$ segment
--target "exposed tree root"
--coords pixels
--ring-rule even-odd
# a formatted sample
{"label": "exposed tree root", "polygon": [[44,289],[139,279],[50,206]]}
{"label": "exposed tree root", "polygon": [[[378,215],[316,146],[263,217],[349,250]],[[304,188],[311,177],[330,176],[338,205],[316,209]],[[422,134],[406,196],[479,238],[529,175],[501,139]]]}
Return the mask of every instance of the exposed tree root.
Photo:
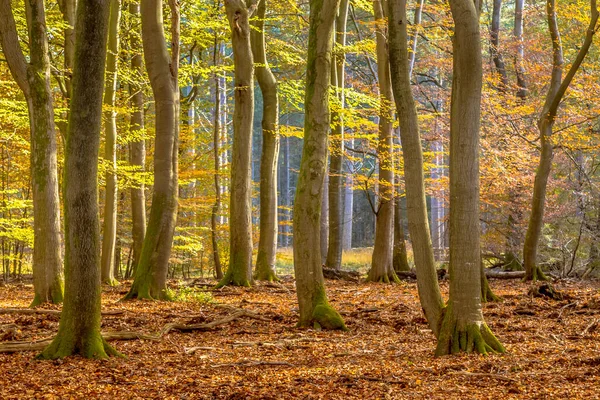
{"label": "exposed tree root", "polygon": [[234,268],[230,267],[223,278],[219,281],[215,287],[215,289],[218,289],[228,285],[235,286],[248,287],[252,287],[252,282],[246,277],[244,273],[234,273],[233,269]]}
{"label": "exposed tree root", "polygon": [[557,290],[549,283],[544,283],[540,285],[535,285],[531,286],[528,292],[528,295],[536,297],[546,297],[555,300],[561,300],[565,299],[565,294]]}
{"label": "exposed tree root", "polygon": [[526,281],[532,281],[534,282],[539,280],[540,281],[548,281],[549,279],[543,272],[540,267],[537,265],[530,271],[526,271],[523,280]]}
{"label": "exposed tree root", "polygon": [[[211,330],[220,325],[226,324],[242,317],[257,319],[263,321],[270,321],[269,319],[247,310],[229,307],[227,308],[235,310],[232,314],[219,320],[208,323],[196,324],[168,323],[156,334],[146,334],[141,332],[129,331],[106,332],[102,334],[102,342],[106,355],[120,355],[106,343],[109,341],[120,340],[136,340],[140,339],[157,341],[161,340],[163,336],[174,330],[183,331],[204,331]],[[0,342],[0,353],[10,353],[26,351],[40,351],[46,349],[52,342],[54,338],[48,338],[31,342],[20,341],[18,342]],[[56,349],[52,349],[43,353],[41,358],[48,359],[59,358],[63,352]],[[92,351],[97,351],[99,356],[95,358],[104,358],[101,351],[98,348]]]}
{"label": "exposed tree root", "polygon": [[389,283],[400,283],[400,279],[396,273],[392,268],[391,270],[387,272],[387,273],[380,276],[372,276],[371,271],[365,281],[368,282]]}

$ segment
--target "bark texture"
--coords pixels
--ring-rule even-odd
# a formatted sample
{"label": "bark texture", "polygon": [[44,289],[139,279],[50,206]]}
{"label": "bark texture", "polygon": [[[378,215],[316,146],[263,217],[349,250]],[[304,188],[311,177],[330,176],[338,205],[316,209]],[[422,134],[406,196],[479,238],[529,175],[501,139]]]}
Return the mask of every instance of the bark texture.
{"label": "bark texture", "polygon": [[234,87],[235,107],[233,121],[234,136],[233,141],[231,169],[230,216],[230,245],[229,266],[225,275],[218,285],[250,286],[252,282],[252,247],[251,194],[251,159],[254,104],[253,58],[250,40],[250,25],[249,20],[255,9],[255,3],[249,7],[241,0],[225,0],[225,7],[232,34],[232,43],[234,59]]}
{"label": "bark texture", "polygon": [[310,18],[306,81],[304,142],[293,212],[293,236],[294,266],[300,315],[299,326],[306,327],[314,324],[326,329],[346,329],[343,319],[329,304],[326,294],[321,263],[320,238],[321,203],[323,198],[324,178],[326,171],[328,133],[330,124],[329,99],[333,24],[339,4],[339,0],[310,0]]}
{"label": "bark texture", "polygon": [[490,50],[496,71],[500,78],[500,88],[505,89],[508,85],[508,78],[504,59],[500,50],[500,26],[501,14],[502,0],[493,0],[492,18],[490,30]]}
{"label": "bark texture", "polygon": [[162,0],[143,0],[141,4],[142,38],[145,61],[154,97],[156,114],[154,174],[154,189],[150,215],[139,264],[136,269],[135,278],[131,288],[125,298],[167,299],[166,288],[166,281],[177,214],[178,198],[178,156],[179,122],[180,115],[178,77],[179,53],[179,27],[180,19],[178,5],[175,0],[168,0],[171,11],[171,55],[168,50],[163,28]]}
{"label": "bark texture", "polygon": [[54,359],[76,354],[89,358],[103,358],[119,354],[109,346],[101,336],[101,296],[99,256],[100,251],[97,184],[99,143],[102,119],[102,102],[107,35],[110,2],[105,0],[80,0],[78,4],[75,53],[69,123],[66,145],[64,190],[65,212],[65,297],[57,335],[38,357],[46,359]]}
{"label": "bark texture", "polygon": [[513,35],[515,40],[517,41],[517,49],[514,60],[517,79],[517,97],[523,100],[526,99],[528,92],[528,86],[524,61],[523,27],[523,11],[525,0],[515,0],[515,11]]}
{"label": "bark texture", "polygon": [[451,103],[450,158],[449,176],[450,182],[450,209],[449,222],[450,254],[450,286],[448,303],[445,310],[436,352],[437,356],[464,351],[469,353],[474,351],[484,355],[490,352],[505,352],[503,347],[484,322],[481,301],[481,275],[479,209],[479,145],[480,111],[482,83],[482,60],[479,21],[479,5],[470,0],[449,0],[455,27],[453,41],[453,77]]}
{"label": "bark texture", "polygon": [[537,250],[543,224],[546,190],[547,192],[547,182],[551,171],[554,145],[552,141],[553,128],[556,116],[564,95],[577,71],[587,54],[592,43],[594,34],[597,32],[599,15],[596,0],[591,0],[590,5],[591,18],[584,41],[574,61],[563,80],[562,76],[563,68],[563,53],[557,19],[555,0],[547,0],[547,17],[549,30],[553,48],[553,65],[551,80],[546,99],[538,120],[541,145],[540,159],[534,183],[531,212],[523,250],[524,265],[526,273],[525,280],[543,280],[547,279],[537,264]]}
{"label": "bark texture", "polygon": [[407,39],[406,10],[406,0],[389,0],[389,47],[393,89],[399,119],[404,161],[404,170],[407,204],[408,227],[411,239],[417,275],[417,282],[420,301],[430,327],[436,336],[439,332],[443,303],[438,283],[428,218],[424,184],[423,163],[423,155],[419,130],[416,107],[410,85],[410,73]]}
{"label": "bark texture", "polygon": [[35,292],[32,307],[46,302],[59,303],[63,301],[63,261],[61,251],[60,214],[57,163],[57,148],[53,101],[50,83],[50,64],[49,60],[46,21],[43,0],[26,0],[26,7],[30,53],[28,64],[21,50],[10,0],[0,0],[0,43],[11,73],[23,92],[27,102],[30,122],[31,146],[31,172],[33,192],[34,218],[34,245],[32,265]]}
{"label": "bark texture", "polygon": [[[214,177],[215,201],[211,211],[211,238],[214,268],[216,278],[220,280],[223,276],[218,241],[218,230],[219,214],[221,207],[220,163],[221,151],[220,153],[221,131],[221,83],[220,85],[221,78],[216,72],[214,76],[215,94],[215,104],[213,120],[214,125],[213,132],[214,170],[215,168]],[[217,34],[215,32],[213,55],[213,66],[216,68],[220,53],[220,45]],[[217,1],[217,7],[221,2]]]}
{"label": "bark texture", "polygon": [[375,239],[371,267],[367,277],[368,281],[389,283],[394,282],[399,282],[393,267],[394,191],[393,152],[393,97],[388,54],[387,31],[384,9],[381,0],[374,0],[373,5],[376,24],[376,48],[377,54],[379,94],[379,126],[378,149],[377,149],[379,165],[378,206],[376,216],[376,226]]}
{"label": "bark texture", "polygon": [[105,137],[105,151],[104,158],[107,168],[105,176],[106,181],[101,262],[101,282],[112,285],[117,283],[114,276],[115,254],[115,248],[117,236],[117,158],[116,149],[117,129],[115,105],[117,84],[117,57],[119,50],[119,27],[121,12],[121,0],[110,0],[110,8],[107,61],[106,60],[106,81],[104,98],[105,110],[104,115]]}
{"label": "bark texture", "polygon": [[266,55],[264,27],[267,0],[263,0],[258,4],[256,18],[252,21],[251,43],[255,66],[255,75],[261,90],[263,98],[263,108],[262,131],[263,140],[260,170],[260,234],[254,278],[258,280],[272,281],[277,280],[275,272],[275,263],[277,244],[278,225],[277,178],[277,170],[279,150],[279,104],[277,90],[277,82],[269,67]]}

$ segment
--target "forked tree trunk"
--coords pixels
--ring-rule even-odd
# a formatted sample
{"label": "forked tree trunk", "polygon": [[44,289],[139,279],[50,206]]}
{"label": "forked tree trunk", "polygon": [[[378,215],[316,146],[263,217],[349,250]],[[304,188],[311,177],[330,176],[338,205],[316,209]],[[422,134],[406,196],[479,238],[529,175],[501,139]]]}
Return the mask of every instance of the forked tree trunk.
{"label": "forked tree trunk", "polygon": [[46,302],[59,303],[63,301],[63,263],[61,251],[60,216],[57,164],[57,148],[53,101],[50,83],[50,67],[44,4],[43,0],[27,0],[26,4],[30,55],[28,64],[21,50],[10,0],[0,0],[0,42],[13,77],[22,90],[27,101],[30,120],[31,148],[31,172],[33,192],[34,218],[34,246],[32,263],[35,295],[31,305],[35,306]]}
{"label": "forked tree trunk", "polygon": [[108,48],[106,66],[106,82],[104,98],[104,103],[107,108],[104,113],[105,139],[105,151],[104,158],[108,168],[105,176],[106,182],[101,262],[101,282],[111,285],[116,284],[114,273],[115,255],[115,248],[117,236],[117,177],[116,173],[117,165],[116,143],[117,135],[116,113],[115,108],[117,81],[117,57],[119,50],[119,27],[121,12],[121,0],[111,0],[109,21]]}
{"label": "forked tree trunk", "polygon": [[387,28],[384,20],[385,16],[381,0],[374,0],[373,5],[376,24],[376,40],[379,92],[379,132],[378,145],[379,173],[378,196],[379,202],[376,217],[376,226],[375,239],[371,267],[367,277],[367,281],[380,282],[399,282],[393,267],[394,191],[393,152],[393,98],[390,73],[387,38]]}
{"label": "forked tree trunk", "polygon": [[278,225],[277,182],[277,170],[279,150],[279,106],[276,80],[269,67],[266,56],[264,26],[267,0],[262,0],[258,5],[256,18],[252,24],[251,39],[252,51],[255,64],[255,74],[263,96],[263,108],[262,133],[263,139],[260,172],[260,234],[257,259],[254,278],[258,280],[272,281],[277,280],[275,272],[275,263],[277,244]]}
{"label": "forked tree trunk", "polygon": [[450,181],[450,214],[449,218],[450,250],[450,285],[449,298],[445,311],[436,351],[437,356],[461,352],[476,352],[483,354],[490,352],[505,352],[504,348],[484,322],[481,300],[480,226],[479,217],[479,144],[480,110],[482,82],[482,62],[479,20],[479,5],[470,0],[449,0],[455,27],[453,41],[453,78],[451,104],[450,157],[449,177]]}
{"label": "forked tree trunk", "polygon": [[423,156],[415,102],[411,91],[409,69],[409,58],[407,45],[406,4],[406,0],[389,0],[389,45],[391,74],[400,128],[403,151],[407,207],[408,227],[412,244],[417,276],[417,282],[420,301],[430,327],[436,336],[439,332],[443,303],[438,283],[435,263],[430,233],[424,185],[423,162]]}
{"label": "forked tree trunk", "polygon": [[543,223],[546,191],[547,183],[551,170],[553,155],[552,133],[557,112],[563,97],[578,69],[586,56],[592,43],[594,35],[598,28],[599,13],[596,0],[590,2],[591,17],[584,41],[574,61],[566,75],[562,81],[563,59],[563,54],[555,6],[555,0],[547,0],[547,13],[548,25],[553,48],[553,67],[550,85],[544,106],[540,114],[538,125],[540,133],[541,149],[539,165],[535,177],[531,212],[523,250],[525,272],[525,281],[541,279],[547,279],[537,264],[537,251]]}
{"label": "forked tree trunk", "polygon": [[125,298],[167,299],[166,282],[177,213],[178,191],[178,172],[179,106],[178,70],[179,62],[179,26],[180,20],[178,4],[175,0],[168,0],[171,11],[171,55],[168,50],[163,29],[162,0],[143,0],[141,4],[142,38],[145,61],[154,96],[156,113],[156,131],[154,165],[154,190],[150,215],[139,264],[136,269],[135,278],[131,288]]}
{"label": "forked tree trunk", "polygon": [[328,206],[329,224],[327,254],[325,264],[328,268],[341,269],[343,242],[343,223],[344,211],[343,206],[344,184],[345,178],[343,174],[344,134],[343,110],[345,99],[344,93],[345,67],[345,56],[343,48],[346,43],[346,25],[348,13],[349,0],[341,0],[334,26],[334,41],[340,48],[339,52],[335,53],[332,58],[332,85],[335,90],[338,102],[337,107],[341,111],[333,111],[331,115],[332,123],[331,132],[330,157],[328,191]]}
{"label": "forked tree trunk", "polygon": [[[143,71],[143,64],[142,55],[140,51],[141,43],[139,39],[139,32],[131,33],[130,47],[134,52],[131,61],[131,68],[134,72],[134,77],[129,87],[131,100],[132,111],[129,128],[132,137],[136,138],[129,146],[129,150],[130,164],[135,167],[137,172],[141,173],[145,171],[146,155],[146,149],[145,138],[143,137],[144,125],[144,92],[141,83]],[[145,184],[141,180],[136,186],[131,188],[132,231],[133,247],[132,265],[134,274],[140,259],[144,239],[146,231],[146,209]],[[137,23],[140,13],[140,6],[138,1],[132,1],[129,6],[129,11],[132,17]]]}
{"label": "forked tree trunk", "polygon": [[252,247],[251,194],[251,159],[254,104],[253,58],[250,41],[250,27],[249,20],[255,9],[255,3],[248,8],[243,0],[225,0],[225,7],[232,34],[232,43],[234,59],[234,73],[235,87],[234,91],[235,103],[233,122],[234,133],[231,168],[230,217],[230,253],[228,270],[218,286],[230,285],[243,286],[252,286]]}
{"label": "forked tree trunk", "polygon": [[45,359],[55,359],[77,354],[90,358],[103,358],[119,354],[107,344],[101,335],[101,294],[99,253],[100,247],[98,209],[98,190],[97,185],[99,144],[102,119],[102,101],[106,55],[106,47],[110,2],[103,0],[79,0],[76,27],[76,44],[68,132],[66,144],[64,193],[65,206],[65,297],[57,335],[38,357]]}
{"label": "forked tree trunk", "polygon": [[293,240],[294,266],[300,317],[298,325],[304,328],[314,324],[326,329],[346,329],[343,319],[328,302],[324,282],[321,263],[320,237],[321,204],[323,197],[324,179],[326,168],[328,134],[330,121],[329,104],[329,90],[330,80],[333,24],[339,4],[339,0],[310,0],[310,22],[308,44],[305,104],[304,142],[293,212]]}

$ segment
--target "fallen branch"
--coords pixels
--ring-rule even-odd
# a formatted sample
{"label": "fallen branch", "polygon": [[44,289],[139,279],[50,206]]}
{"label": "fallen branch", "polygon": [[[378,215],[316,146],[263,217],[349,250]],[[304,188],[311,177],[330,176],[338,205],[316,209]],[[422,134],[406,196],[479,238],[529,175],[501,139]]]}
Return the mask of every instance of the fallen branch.
{"label": "fallen branch", "polygon": [[184,348],[184,353],[187,354],[193,354],[197,351],[202,350],[213,351],[217,349],[214,347],[207,347],[197,346],[199,347],[194,347]]}
{"label": "fallen branch", "polygon": [[584,330],[580,333],[580,336],[583,337],[587,335],[590,331],[594,331],[598,326],[599,324],[599,320],[593,319],[590,324],[588,324]]}
{"label": "fallen branch", "polygon": [[[399,279],[405,280],[410,279],[417,279],[416,271],[413,269],[410,271],[397,271],[396,274],[397,275]],[[447,270],[445,269],[439,269],[437,270],[436,270],[438,278],[438,280],[440,280],[444,279],[447,274]]]}
{"label": "fallen branch", "polygon": [[341,375],[340,377],[341,379],[350,380],[363,380],[375,382],[382,382],[390,384],[407,384],[407,381],[394,379],[382,378],[366,376],[362,375],[363,376]]}
{"label": "fallen branch", "polygon": [[[30,314],[51,315],[55,315],[60,316],[61,310],[38,309],[26,308],[0,308],[0,314]],[[101,316],[105,316],[120,315],[126,312],[123,310],[110,310],[108,311],[103,311]]]}
{"label": "fallen branch", "polygon": [[485,270],[485,273],[487,278],[499,279],[520,279],[524,278],[525,274],[525,271],[503,271],[495,270],[487,269],[489,270]]}
{"label": "fallen branch", "polygon": [[267,366],[284,366],[293,367],[296,365],[283,361],[273,361],[251,360],[244,360],[244,361],[233,363],[215,364],[211,366],[212,368],[231,367],[239,366],[246,367],[262,366],[266,365]]}
{"label": "fallen branch", "polygon": [[498,374],[486,373],[474,373],[463,371],[452,371],[454,372],[449,372],[448,375],[458,375],[476,378],[483,378],[481,377],[496,379],[509,382],[516,382],[517,380],[513,378],[506,376]]}

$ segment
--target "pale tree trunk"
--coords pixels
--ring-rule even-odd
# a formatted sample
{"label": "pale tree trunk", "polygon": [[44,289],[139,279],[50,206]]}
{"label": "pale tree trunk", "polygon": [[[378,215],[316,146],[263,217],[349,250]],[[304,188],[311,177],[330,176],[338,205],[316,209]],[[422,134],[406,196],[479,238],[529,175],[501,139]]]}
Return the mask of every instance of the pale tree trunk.
{"label": "pale tree trunk", "polygon": [[490,51],[496,69],[496,73],[500,76],[500,89],[504,90],[508,85],[508,78],[503,57],[499,49],[500,47],[500,40],[499,36],[500,32],[500,26],[501,14],[502,0],[493,0],[492,21],[490,31]]}
{"label": "pale tree trunk", "polygon": [[31,174],[33,191],[34,219],[34,246],[32,263],[35,295],[31,305],[35,306],[45,302],[60,303],[63,299],[63,263],[61,251],[60,216],[57,164],[57,149],[53,102],[50,81],[50,67],[44,4],[43,0],[26,0],[26,6],[30,55],[28,64],[21,51],[10,0],[0,0],[0,43],[12,74],[22,90],[27,101],[30,120],[31,148]]}
{"label": "pale tree trunk", "polygon": [[308,44],[305,104],[304,142],[293,212],[293,240],[294,266],[299,307],[299,326],[307,327],[313,324],[324,329],[346,329],[343,319],[328,302],[321,265],[320,236],[321,204],[323,198],[324,178],[326,171],[328,133],[330,125],[329,98],[329,89],[331,73],[333,26],[340,0],[310,0],[310,22]]}
{"label": "pale tree trunk", "polygon": [[[215,90],[215,103],[213,123],[213,140],[214,162],[214,178],[215,200],[211,213],[211,239],[213,254],[213,259],[215,271],[215,275],[218,280],[222,279],[223,275],[219,251],[218,238],[218,230],[219,214],[221,207],[220,161],[221,123],[221,88],[219,75],[215,72],[214,78]],[[214,38],[213,61],[213,65],[216,69],[218,57],[220,53],[220,44],[216,33]],[[217,2],[217,9],[220,5],[220,2]]]}
{"label": "pale tree trunk", "polygon": [[141,4],[142,38],[145,61],[154,97],[156,114],[154,169],[154,189],[147,231],[144,240],[140,261],[136,269],[135,278],[131,288],[125,298],[167,299],[166,281],[171,250],[177,215],[178,197],[178,149],[180,112],[179,107],[178,71],[179,63],[179,30],[180,18],[178,6],[175,0],[168,0],[171,13],[171,55],[168,50],[163,28],[162,0],[143,0]]}
{"label": "pale tree trunk", "polygon": [[251,195],[251,159],[254,104],[253,58],[250,41],[250,27],[249,20],[256,7],[254,3],[248,7],[243,0],[225,0],[225,7],[232,34],[232,44],[234,59],[234,73],[235,87],[234,91],[235,105],[233,121],[234,133],[231,168],[230,214],[230,257],[228,270],[218,286],[223,286],[229,284],[239,286],[250,286],[252,282],[252,246]]}
{"label": "pale tree trunk", "polygon": [[514,61],[517,78],[517,97],[522,100],[526,99],[528,92],[528,85],[526,77],[526,71],[524,63],[523,25],[523,12],[525,0],[515,0],[515,11],[513,35],[515,40],[517,41],[517,49]]}
{"label": "pale tree trunk", "polygon": [[106,55],[107,32],[110,7],[110,2],[103,0],[79,0],[77,13],[76,44],[68,132],[66,144],[64,188],[65,202],[65,296],[57,335],[51,343],[38,357],[46,359],[54,359],[76,354],[89,358],[103,358],[119,354],[103,340],[101,334],[101,291],[99,253],[100,247],[98,209],[98,190],[97,185],[99,144],[102,121],[102,101]]}
{"label": "pale tree trunk", "polygon": [[403,217],[403,211],[401,205],[401,201],[399,197],[396,197],[394,202],[395,206],[394,215],[394,230],[393,228],[394,236],[393,259],[393,268],[395,272],[403,272],[410,271],[410,267],[408,263],[405,234],[403,225],[404,221]]}
{"label": "pale tree trunk", "polygon": [[482,61],[479,20],[479,5],[470,0],[449,0],[454,23],[453,52],[453,79],[450,116],[451,120],[450,135],[450,165],[449,169],[450,189],[450,214],[449,218],[450,240],[450,283],[449,298],[445,311],[436,351],[437,356],[464,351],[485,354],[489,352],[505,352],[504,348],[495,337],[484,321],[481,302],[480,225],[479,216],[479,144],[480,110],[482,83]]}
{"label": "pale tree trunk", "polygon": [[[321,259],[321,263],[323,266],[326,262],[329,234],[329,198],[329,174],[326,173],[324,179],[324,185],[322,193],[321,211],[320,222],[320,241]],[[325,165],[327,171],[327,162],[326,160]]]}
{"label": "pale tree trunk", "polygon": [[379,202],[376,214],[376,225],[375,240],[371,268],[367,277],[367,281],[380,282],[399,282],[393,267],[394,191],[393,152],[393,98],[389,62],[387,38],[387,27],[384,21],[385,16],[383,5],[383,0],[374,0],[373,5],[376,24],[376,44],[378,69],[379,97],[379,134],[378,143],[379,175],[378,196]]}
{"label": "pale tree trunk", "polygon": [[438,283],[435,263],[430,233],[424,184],[423,161],[423,155],[419,130],[416,107],[410,85],[410,72],[407,39],[406,11],[406,0],[389,0],[389,45],[391,74],[400,128],[403,153],[408,225],[413,251],[417,277],[417,284],[421,304],[430,327],[436,336],[439,332],[443,303]]}
{"label": "pale tree trunk", "polygon": [[121,0],[111,0],[109,21],[108,48],[106,66],[106,82],[104,98],[104,103],[107,108],[104,113],[105,139],[105,151],[104,158],[108,168],[105,176],[106,182],[101,262],[101,282],[111,285],[117,284],[114,275],[115,248],[117,235],[117,163],[116,144],[117,134],[116,113],[117,65],[119,46],[119,25],[121,13]]}
{"label": "pale tree trunk", "polygon": [[272,281],[277,279],[275,272],[275,263],[277,244],[278,225],[277,184],[277,171],[279,148],[279,106],[276,80],[269,67],[266,56],[264,26],[264,22],[266,10],[266,0],[261,0],[257,9],[257,17],[253,22],[253,28],[251,32],[251,41],[253,57],[256,64],[255,74],[263,96],[263,108],[262,133],[263,139],[260,172],[260,234],[257,259],[254,279]]}
{"label": "pale tree trunk", "polygon": [[[132,110],[129,129],[135,140],[129,144],[129,150],[130,164],[135,167],[137,172],[141,173],[145,171],[146,155],[146,146],[144,138],[139,136],[143,134],[144,126],[144,94],[142,84],[143,64],[142,55],[140,51],[141,44],[138,31],[131,34],[130,46],[134,53],[131,60],[131,68],[134,72],[134,78],[129,86]],[[144,239],[146,231],[146,209],[145,186],[142,180],[136,186],[131,188],[132,231],[133,247],[133,253],[132,262],[134,274],[140,259]],[[129,4],[129,11],[132,17],[137,22],[139,18],[140,10],[139,2],[134,1]]]}
{"label": "pale tree trunk", "polygon": [[563,80],[562,76],[563,66],[563,53],[557,19],[555,0],[547,0],[547,13],[548,25],[553,48],[553,67],[550,85],[538,122],[538,126],[540,134],[541,148],[540,159],[534,183],[531,212],[523,250],[525,272],[525,281],[541,279],[547,279],[537,264],[537,251],[543,223],[547,182],[551,171],[553,155],[553,146],[552,138],[553,128],[558,109],[565,93],[587,54],[592,43],[594,35],[598,28],[598,21],[599,15],[596,0],[590,1],[591,17],[584,41],[574,61]]}
{"label": "pale tree trunk", "polygon": [[344,133],[343,111],[345,98],[344,94],[345,66],[345,56],[343,48],[346,43],[346,26],[349,4],[349,0],[341,0],[334,26],[334,39],[336,46],[340,47],[339,51],[335,52],[332,59],[332,84],[336,92],[339,110],[331,113],[332,124],[331,133],[330,156],[328,192],[329,235],[325,264],[328,268],[341,269],[343,242],[343,206],[344,184],[345,179],[343,175]]}

